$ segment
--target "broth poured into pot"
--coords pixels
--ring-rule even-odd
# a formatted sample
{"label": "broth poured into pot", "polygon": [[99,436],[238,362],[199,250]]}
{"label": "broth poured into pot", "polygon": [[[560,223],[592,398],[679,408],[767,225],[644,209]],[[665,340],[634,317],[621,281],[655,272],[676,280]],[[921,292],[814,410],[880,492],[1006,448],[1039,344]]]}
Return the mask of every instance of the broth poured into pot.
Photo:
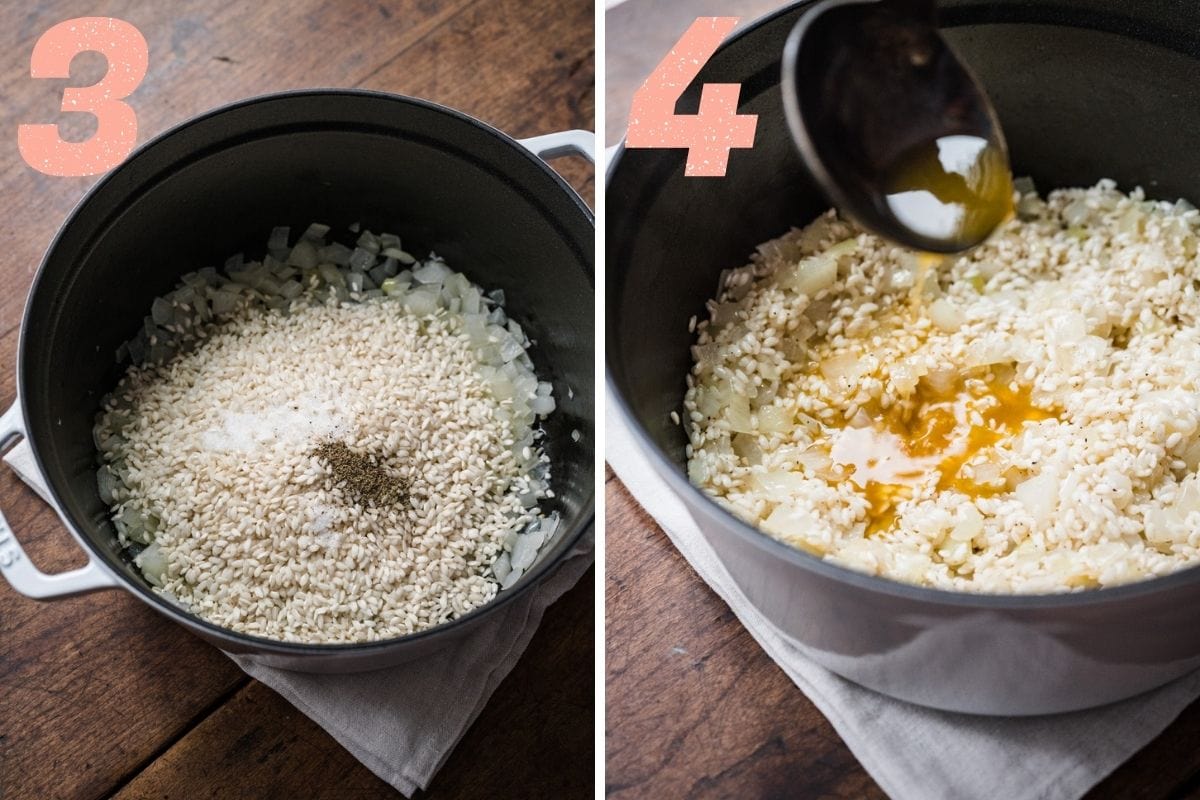
{"label": "broth poured into pot", "polygon": [[897,162],[886,184],[886,205],[898,222],[925,237],[950,242],[981,242],[1013,214],[1013,184],[1007,157],[1000,146],[980,137],[967,135],[952,135],[938,138],[903,155]]}

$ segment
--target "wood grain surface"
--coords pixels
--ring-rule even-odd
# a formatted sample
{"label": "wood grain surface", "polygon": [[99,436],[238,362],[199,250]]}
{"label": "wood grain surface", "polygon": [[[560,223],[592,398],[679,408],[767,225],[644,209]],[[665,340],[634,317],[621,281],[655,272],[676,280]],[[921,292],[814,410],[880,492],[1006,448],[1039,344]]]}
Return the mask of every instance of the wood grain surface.
{"label": "wood grain surface", "polygon": [[[606,792],[623,800],[668,797],[709,798],[878,798],[884,795],[820,713],[761,650],[724,604],[694,572],[610,471],[606,491]],[[782,4],[772,0],[630,0],[606,13],[606,145],[616,144],[623,137],[631,95],[697,15],[742,16],[741,26]],[[1089,798],[1200,799],[1200,704],[1196,702],[1151,743],[1091,791]]]}
{"label": "wood grain surface", "polygon": [[[139,142],[216,105],[275,90],[317,86],[366,87],[422,96],[461,109],[517,136],[594,126],[593,7],[590,3],[508,0],[308,0],[249,3],[232,0],[189,2],[51,0],[0,5],[0,99],[6,119],[0,149],[0,251],[0,409],[13,402],[17,335],[24,299],[41,255],[64,218],[95,178],[54,178],[29,169],[17,155],[15,128],[21,122],[61,121],[65,139],[83,140],[95,127],[89,116],[58,113],[63,86],[92,84],[105,72],[104,58],[88,53],[74,59],[71,80],[32,80],[28,76],[32,42],[56,22],[80,16],[115,16],[137,25],[150,45],[150,72],[128,101],[138,114]],[[317,727],[263,685],[251,681],[224,656],[122,592],[113,591],[45,604],[19,597],[0,580],[0,799],[86,799],[106,797],[397,797]],[[553,608],[522,659],[432,785],[427,797],[494,797],[520,786],[526,797],[590,797],[593,780],[593,587],[590,573]],[[83,564],[83,557],[45,505],[6,468],[0,468],[0,506],[35,562],[52,572]],[[594,171],[578,159],[565,159],[554,164],[591,203]]]}

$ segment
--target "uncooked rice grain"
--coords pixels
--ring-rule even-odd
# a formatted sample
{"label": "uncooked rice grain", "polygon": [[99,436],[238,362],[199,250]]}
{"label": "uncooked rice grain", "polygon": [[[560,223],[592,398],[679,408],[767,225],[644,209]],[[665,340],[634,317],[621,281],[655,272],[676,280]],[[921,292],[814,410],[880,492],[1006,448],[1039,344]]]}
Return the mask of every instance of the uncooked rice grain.
{"label": "uncooked rice grain", "polygon": [[[928,587],[1000,593],[1047,593],[1115,585],[1169,573],[1200,562],[1200,305],[1200,214],[1188,203],[1147,202],[1139,189],[1125,196],[1108,180],[1090,189],[1058,190],[1043,199],[1029,189],[1019,197],[1018,215],[982,246],[938,269],[828,213],[810,225],[762,245],[747,266],[723,274],[719,297],[699,326],[685,402],[692,481],[738,516],[786,543],[854,569]],[[880,469],[880,461],[852,463],[832,450],[846,436],[879,437],[879,419],[913,407],[921,392],[974,392],[954,424],[982,429],[989,443],[946,475],[928,465],[897,498],[870,498],[854,477],[860,469]],[[1032,413],[1006,430],[993,420],[1017,407],[1025,396]],[[989,490],[958,490],[954,480]]]}
{"label": "uncooked rice grain", "polygon": [[[484,605],[520,576],[507,555],[516,546],[526,568],[555,528],[542,518],[536,502],[550,493],[532,473],[547,474],[549,460],[517,430],[512,398],[495,390],[496,371],[482,364],[463,315],[442,310],[419,314],[380,292],[346,301],[320,290],[314,273],[306,293],[279,310],[254,301],[202,326],[195,344],[169,360],[132,367],[107,401],[96,430],[106,469],[117,475],[113,509],[123,541],[138,551],[137,562],[166,597],[207,620],[239,632],[281,640],[325,643],[373,641],[420,631]],[[332,480],[318,448],[329,441],[371,460],[404,490],[380,492],[381,502],[356,497]],[[426,271],[449,282],[453,274],[433,258]]]}

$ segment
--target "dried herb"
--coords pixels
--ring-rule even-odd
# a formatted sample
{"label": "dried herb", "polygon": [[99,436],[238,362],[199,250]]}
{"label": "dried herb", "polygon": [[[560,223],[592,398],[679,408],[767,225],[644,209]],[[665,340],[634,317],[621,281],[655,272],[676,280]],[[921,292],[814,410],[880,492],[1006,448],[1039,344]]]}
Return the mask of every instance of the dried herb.
{"label": "dried herb", "polygon": [[332,483],[360,505],[388,506],[401,504],[407,500],[407,485],[389,473],[385,466],[373,455],[354,452],[342,441],[330,441],[321,444],[314,451],[314,455],[326,465],[332,474]]}

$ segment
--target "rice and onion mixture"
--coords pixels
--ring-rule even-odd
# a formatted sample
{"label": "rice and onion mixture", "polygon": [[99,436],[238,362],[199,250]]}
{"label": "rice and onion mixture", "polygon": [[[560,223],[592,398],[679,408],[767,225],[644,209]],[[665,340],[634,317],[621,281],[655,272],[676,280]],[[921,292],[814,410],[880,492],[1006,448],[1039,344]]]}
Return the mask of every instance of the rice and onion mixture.
{"label": "rice and onion mixture", "polygon": [[281,640],[330,643],[378,640],[413,633],[482,606],[522,575],[558,523],[538,510],[538,501],[549,496],[549,465],[534,422],[554,409],[550,384],[536,381],[522,328],[504,315],[502,294],[487,295],[435,256],[420,262],[401,249],[398,237],[364,233],[355,248],[325,243],[326,226],[314,225],[289,249],[286,229],[276,229],[264,262],[230,261],[224,274],[210,268],[187,276],[177,291],[157,301],[143,331],[119,353],[135,361],[105,404],[96,428],[101,498],[111,504],[119,538],[157,590],[209,621],[245,633]]}
{"label": "rice and onion mixture", "polygon": [[1028,181],[1018,181],[1018,215],[978,249],[940,266],[867,234],[830,212],[808,226],[762,245],[747,266],[723,274],[720,298],[709,305],[711,319],[700,322],[685,402],[690,479],[731,511],[784,542],[857,570],[929,587],[999,593],[1048,593],[1125,583],[1167,573],[1200,562],[1200,265],[1197,261],[1200,214],[1188,203],[1147,202],[1140,189],[1126,196],[1105,180],[1093,188],[1057,190],[1041,200]]}

